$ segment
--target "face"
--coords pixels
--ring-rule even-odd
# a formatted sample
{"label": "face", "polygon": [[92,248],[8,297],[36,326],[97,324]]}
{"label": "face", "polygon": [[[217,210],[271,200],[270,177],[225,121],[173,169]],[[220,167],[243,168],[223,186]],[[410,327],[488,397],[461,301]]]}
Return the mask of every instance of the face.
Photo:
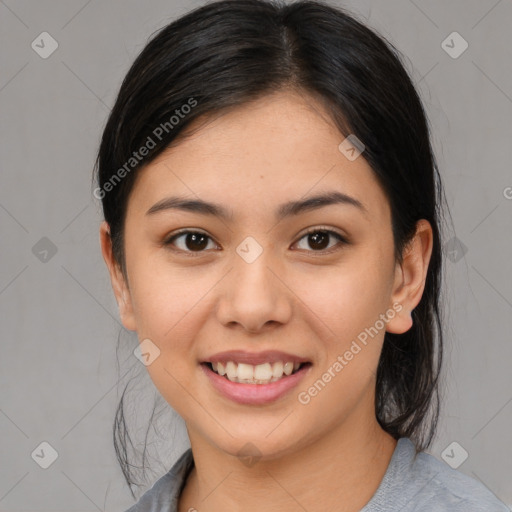
{"label": "face", "polygon": [[[269,457],[298,449],[335,433],[349,433],[375,423],[374,403],[375,375],[385,331],[404,332],[411,326],[409,313],[420,299],[426,266],[417,263],[429,259],[429,246],[421,243],[409,268],[395,262],[389,203],[363,154],[353,160],[338,148],[344,138],[314,100],[283,91],[223,114],[140,170],[129,200],[125,226],[125,248],[128,283],[109,265],[125,328],[137,331],[143,352],[149,353],[147,370],[162,396],[184,418],[192,443],[202,440],[227,453],[235,454],[248,442]],[[232,379],[259,378],[261,383],[239,383],[214,373],[208,362],[221,373],[227,370]],[[102,239],[105,258],[109,264],[107,236]]]}

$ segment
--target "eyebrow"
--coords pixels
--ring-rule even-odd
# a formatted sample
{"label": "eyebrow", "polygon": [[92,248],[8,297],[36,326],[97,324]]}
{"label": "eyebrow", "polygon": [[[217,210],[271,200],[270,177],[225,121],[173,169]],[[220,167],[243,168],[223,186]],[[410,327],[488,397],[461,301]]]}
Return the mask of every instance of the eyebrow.
{"label": "eyebrow", "polygon": [[[368,211],[360,201],[355,198],[343,193],[336,191],[332,191],[309,197],[303,200],[290,201],[281,205],[276,211],[275,216],[278,221],[290,216],[300,214],[304,212],[321,208],[326,206],[338,204],[349,205],[357,208],[363,213],[367,215]],[[200,214],[216,216],[223,219],[228,220],[232,219],[232,212],[218,204],[197,199],[188,199],[184,197],[175,196],[165,198],[159,201],[150,208],[145,215],[152,215],[158,212],[175,209],[187,211]]]}

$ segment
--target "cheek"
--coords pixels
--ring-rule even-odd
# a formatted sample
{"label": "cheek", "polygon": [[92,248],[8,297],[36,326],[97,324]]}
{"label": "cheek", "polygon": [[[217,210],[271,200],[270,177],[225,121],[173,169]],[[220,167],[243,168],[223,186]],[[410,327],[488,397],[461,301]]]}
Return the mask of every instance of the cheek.
{"label": "cheek", "polygon": [[190,337],[190,328],[194,325],[189,319],[198,313],[209,299],[208,292],[216,282],[212,273],[198,267],[189,268],[173,266],[162,257],[156,258],[141,256],[137,259],[133,258],[133,264],[130,270],[130,280],[133,311],[135,315],[139,337],[153,337],[165,346],[173,346],[177,343],[184,342],[183,331],[188,332]]}
{"label": "cheek", "polygon": [[324,337],[316,328],[317,341],[323,344],[323,349],[319,350],[320,359],[308,386],[299,389],[297,399],[313,417],[322,417],[323,411],[330,410],[338,411],[328,421],[336,422],[360,405],[364,408],[364,404],[369,407],[365,400],[370,400],[374,393],[376,373],[386,326],[378,316],[387,312],[386,281],[378,271],[373,271],[361,266],[359,271],[340,271],[323,280],[313,279],[304,281],[304,287],[300,293],[306,298],[305,303],[328,328]]}
{"label": "cheek", "polygon": [[365,256],[363,252],[349,256],[340,264],[335,266],[319,268],[309,273],[298,273],[294,275],[292,289],[314,315],[322,321],[327,329],[328,337],[338,344],[357,336],[364,329],[374,324],[379,315],[385,312],[389,305],[391,276],[388,269],[389,264],[369,255]]}
{"label": "cheek", "polygon": [[190,395],[185,391],[193,388],[193,372],[196,366],[195,340],[199,339],[201,327],[204,323],[204,316],[212,306],[207,291],[213,286],[215,281],[212,276],[192,277],[185,271],[180,274],[160,271],[156,266],[133,268],[132,291],[132,301],[139,340],[149,339],[158,347],[159,355],[146,369],[155,386],[167,402],[186,419],[190,408]]}

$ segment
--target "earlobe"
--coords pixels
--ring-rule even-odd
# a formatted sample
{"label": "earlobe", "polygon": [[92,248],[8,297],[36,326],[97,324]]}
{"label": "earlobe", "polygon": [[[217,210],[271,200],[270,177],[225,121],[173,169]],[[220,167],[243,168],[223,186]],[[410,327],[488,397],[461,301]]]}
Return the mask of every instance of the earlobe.
{"label": "earlobe", "polygon": [[100,243],[102,254],[110,275],[111,283],[119,310],[121,320],[124,327],[128,330],[135,331],[136,327],[130,293],[122,272],[118,264],[115,260],[112,249],[112,243],[110,235],[110,228],[107,222],[103,221],[100,227]]}
{"label": "earlobe", "polygon": [[417,222],[415,235],[404,250],[402,262],[396,262],[395,271],[395,278],[391,303],[398,303],[403,307],[400,311],[387,325],[386,330],[392,333],[401,334],[409,330],[413,324],[411,312],[419,303],[423,294],[433,243],[433,234],[431,225],[427,220],[422,219]]}
{"label": "earlobe", "polygon": [[411,311],[405,308],[401,308],[403,309],[395,315],[391,320],[389,320],[386,326],[386,331],[392,333],[398,334],[402,334],[406,332],[411,328],[413,324],[413,320],[411,315]]}

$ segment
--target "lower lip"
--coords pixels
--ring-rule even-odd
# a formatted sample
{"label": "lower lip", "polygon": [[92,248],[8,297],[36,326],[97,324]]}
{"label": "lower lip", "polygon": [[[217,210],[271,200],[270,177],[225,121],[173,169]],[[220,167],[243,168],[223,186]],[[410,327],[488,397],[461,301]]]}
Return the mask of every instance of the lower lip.
{"label": "lower lip", "polygon": [[312,364],[305,364],[296,372],[288,376],[283,377],[277,381],[266,384],[250,384],[233,382],[211,370],[207,364],[203,363],[201,367],[216,390],[226,397],[235,402],[242,404],[255,405],[266,404],[275,401],[283,396],[298,384],[309,370]]}

